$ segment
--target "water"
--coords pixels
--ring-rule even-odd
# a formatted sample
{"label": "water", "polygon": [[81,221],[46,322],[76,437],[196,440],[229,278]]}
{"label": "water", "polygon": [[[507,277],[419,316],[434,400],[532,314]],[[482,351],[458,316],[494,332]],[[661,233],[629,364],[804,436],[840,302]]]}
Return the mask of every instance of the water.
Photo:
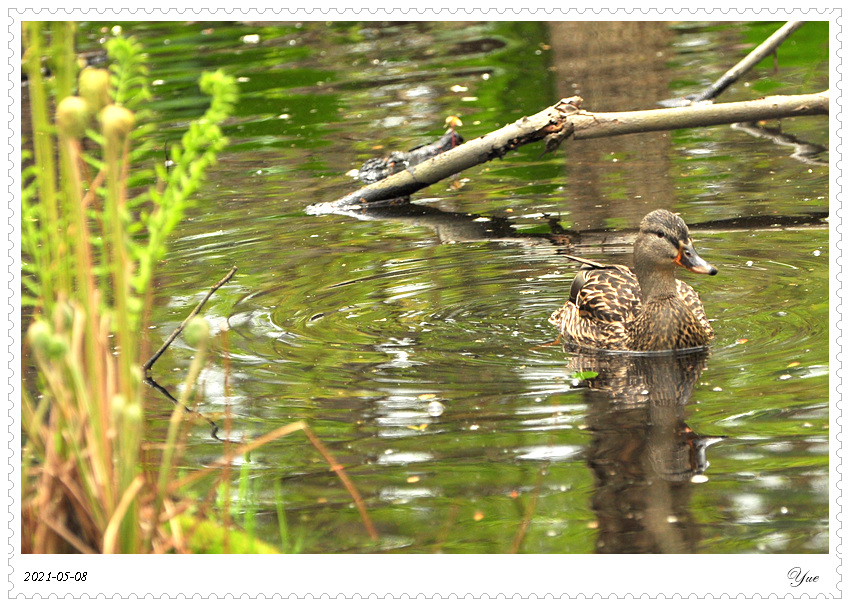
{"label": "water", "polygon": [[[782,230],[711,223],[738,217],[797,218],[828,211],[828,167],[791,158],[793,148],[726,126],[568,143],[543,158],[539,143],[420,192],[412,206],[346,215],[307,215],[306,206],[340,197],[358,186],[346,173],[371,157],[414,147],[440,136],[446,115],[460,115],[467,140],[544,108],[563,96],[581,94],[588,110],[610,111],[651,108],[660,100],[696,92],[725,71],[780,24],[306,23],[295,24],[124,24],[150,51],[161,143],[174,138],[205,105],[194,84],[201,70],[223,68],[241,79],[239,113],[225,128],[231,140],[187,220],[179,227],[159,276],[150,340],[156,348],[209,288],[236,264],[238,275],[215,295],[204,312],[218,336],[203,379],[202,411],[220,422],[227,408],[234,436],[252,437],[304,419],[347,470],[363,497],[381,538],[371,541],[348,494],[328,465],[300,433],[285,437],[253,453],[249,467],[260,538],[279,543],[275,501],[282,498],[293,547],[305,552],[826,552],[828,548],[828,224],[818,216]],[[645,212],[660,207],[675,210],[691,225],[698,252],[720,270],[717,276],[681,276],[699,291],[718,337],[707,360],[625,360],[576,356],[563,350],[546,318],[565,301],[576,266],[557,253],[566,246],[548,236],[555,227],[583,232],[571,253],[617,263],[631,263],[630,235]],[[769,60],[722,96],[721,102],[826,89],[827,26],[810,22],[781,48],[778,73]],[[156,379],[172,389],[180,384],[193,352],[179,340],[157,364]],[[783,132],[813,144],[829,144],[825,117],[783,120]],[[188,450],[188,468],[217,458],[222,448],[199,421]],[[168,416],[169,404],[150,393],[153,426]],[[80,28],[87,45],[95,47],[102,23]]]}

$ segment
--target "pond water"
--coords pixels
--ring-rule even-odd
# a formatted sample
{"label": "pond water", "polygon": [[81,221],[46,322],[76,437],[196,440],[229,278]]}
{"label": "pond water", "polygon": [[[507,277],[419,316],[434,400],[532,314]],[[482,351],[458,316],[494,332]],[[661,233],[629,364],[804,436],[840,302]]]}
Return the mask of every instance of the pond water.
{"label": "pond water", "polygon": [[[204,312],[218,336],[204,376],[200,410],[239,437],[254,437],[294,421],[305,420],[346,469],[363,498],[380,538],[372,541],[347,490],[301,432],[254,451],[247,469],[259,537],[280,546],[279,501],[290,533],[283,549],[307,552],[590,553],[596,552],[807,553],[828,551],[828,171],[826,152],[805,160],[792,157],[794,140],[828,147],[828,120],[819,116],[769,123],[760,133],[724,126],[565,143],[558,151],[541,157],[542,144],[531,145],[420,192],[410,205],[344,214],[307,214],[308,205],[336,199],[359,186],[347,173],[365,160],[432,141],[444,132],[447,115],[461,116],[463,137],[471,139],[576,94],[590,112],[647,109],[706,87],[781,24],[501,22],[306,23],[124,23],[149,51],[159,145],[178,138],[187,121],[205,109],[196,83],[201,71],[222,68],[240,78],[239,113],[225,127],[231,142],[171,243],[168,260],[159,270],[150,341],[155,349],[211,286],[237,265],[237,276],[213,297]],[[680,275],[698,290],[718,336],[708,357],[593,357],[564,351],[547,316],[565,301],[576,266],[562,252],[618,263],[631,263],[630,238],[642,216],[656,207],[677,211],[691,227],[698,252],[720,270],[716,276]],[[781,47],[777,67],[769,59],[719,97],[721,102],[827,89],[828,24],[808,23]],[[178,340],[154,369],[157,381],[172,389],[179,386],[194,352]],[[217,459],[223,449],[200,421],[190,437],[188,468]],[[104,23],[81,24],[82,47],[97,48]],[[151,392],[151,423],[163,425],[171,405]],[[766,136],[771,129],[791,137],[780,144]],[[552,233],[573,233],[572,245]]]}

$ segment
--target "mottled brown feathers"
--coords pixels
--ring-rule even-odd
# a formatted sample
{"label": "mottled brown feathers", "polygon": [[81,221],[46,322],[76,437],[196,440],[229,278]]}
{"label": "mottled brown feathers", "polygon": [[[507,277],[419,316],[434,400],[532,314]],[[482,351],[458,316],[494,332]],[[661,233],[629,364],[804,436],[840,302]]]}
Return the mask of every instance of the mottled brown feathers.
{"label": "mottled brown feathers", "polygon": [[[681,219],[666,211],[653,211],[641,223],[641,231],[635,244],[636,273],[622,265],[604,266],[590,262],[578,272],[571,287],[570,300],[552,314],[549,320],[570,341],[579,345],[608,350],[633,350],[637,351],[674,350],[703,346],[710,342],[714,335],[697,292],[692,287],[673,277],[673,266],[679,265],[700,273],[715,274],[716,270],[700,258],[693,249],[687,227]],[[687,265],[679,263],[685,254]]]}

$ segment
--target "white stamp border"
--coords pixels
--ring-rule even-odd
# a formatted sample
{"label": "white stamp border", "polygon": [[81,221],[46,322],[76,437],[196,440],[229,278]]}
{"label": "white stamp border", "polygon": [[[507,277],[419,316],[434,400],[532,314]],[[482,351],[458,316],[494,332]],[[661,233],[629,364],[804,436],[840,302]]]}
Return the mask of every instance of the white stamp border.
{"label": "white stamp border", "polygon": [[[842,9],[833,7],[779,8],[776,2],[752,2],[753,9],[732,3],[714,8],[657,8],[577,5],[573,8],[531,7],[516,9],[499,2],[466,6],[416,8],[361,2],[302,3],[300,8],[238,8],[144,7],[116,1],[110,8],[9,7],[4,32],[9,78],[7,98],[7,212],[3,214],[0,247],[5,253],[8,285],[6,303],[7,331],[2,333],[8,400],[7,491],[2,493],[8,522],[6,593],[7,598],[256,598],[513,598],[749,598],[818,597],[829,599],[842,598],[842,539],[843,505],[841,399],[843,383],[842,228],[843,163],[841,155],[844,39]],[[139,20],[325,19],[488,20],[658,20],[672,17],[678,20],[830,20],[830,163],[830,505],[829,554],[819,555],[397,555],[152,556],[136,555],[96,556],[20,555],[18,491],[20,472],[20,157],[20,22],[30,19]],[[29,585],[23,582],[24,570],[90,571],[88,583],[78,585]],[[819,576],[819,583],[790,587],[787,573],[796,567]]]}

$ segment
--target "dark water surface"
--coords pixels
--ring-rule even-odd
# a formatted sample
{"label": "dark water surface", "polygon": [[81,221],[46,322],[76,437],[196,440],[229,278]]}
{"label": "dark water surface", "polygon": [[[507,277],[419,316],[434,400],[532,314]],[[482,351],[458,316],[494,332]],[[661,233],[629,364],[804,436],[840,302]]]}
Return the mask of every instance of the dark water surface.
{"label": "dark water surface", "polygon": [[[290,435],[253,453],[248,470],[260,538],[280,543],[275,487],[279,487],[289,531],[287,548],[310,552],[826,552],[828,548],[828,222],[828,169],[824,152],[808,163],[792,157],[794,148],[728,125],[569,143],[548,156],[535,144],[458,176],[457,190],[442,182],[414,196],[414,205],[368,214],[308,215],[307,205],[336,199],[358,186],[346,173],[367,159],[435,140],[449,115],[460,115],[467,140],[578,93],[590,111],[642,110],[704,88],[778,27],[779,23],[304,23],[280,25],[213,23],[124,25],[150,52],[160,138],[176,140],[187,121],[205,108],[195,83],[202,70],[223,68],[241,79],[239,113],[225,128],[232,141],[173,240],[168,261],[160,268],[151,342],[156,348],[209,288],[236,264],[238,275],[213,298],[204,312],[219,337],[205,374],[202,410],[222,423],[228,405],[234,434],[249,438],[304,419],[340,461],[360,491],[381,538],[371,542],[347,491],[302,434]],[[546,318],[565,301],[576,266],[557,253],[568,250],[545,237],[553,228],[583,232],[574,254],[617,263],[631,263],[630,235],[645,212],[660,207],[679,212],[692,228],[698,252],[720,270],[716,277],[681,275],[699,291],[718,336],[708,359],[588,357],[564,352]],[[721,96],[720,102],[827,89],[827,24],[808,23],[780,49],[777,72],[769,59]],[[827,119],[814,116],[761,125],[809,143],[828,146]],[[178,341],[158,364],[157,380],[172,388],[179,386],[194,352]],[[223,451],[200,422],[190,442],[188,467],[211,461]],[[765,217],[764,226],[792,217],[806,219],[796,227],[729,226],[719,220]],[[154,424],[166,419],[170,405],[151,393]],[[96,46],[102,24],[83,24],[84,45]]]}

